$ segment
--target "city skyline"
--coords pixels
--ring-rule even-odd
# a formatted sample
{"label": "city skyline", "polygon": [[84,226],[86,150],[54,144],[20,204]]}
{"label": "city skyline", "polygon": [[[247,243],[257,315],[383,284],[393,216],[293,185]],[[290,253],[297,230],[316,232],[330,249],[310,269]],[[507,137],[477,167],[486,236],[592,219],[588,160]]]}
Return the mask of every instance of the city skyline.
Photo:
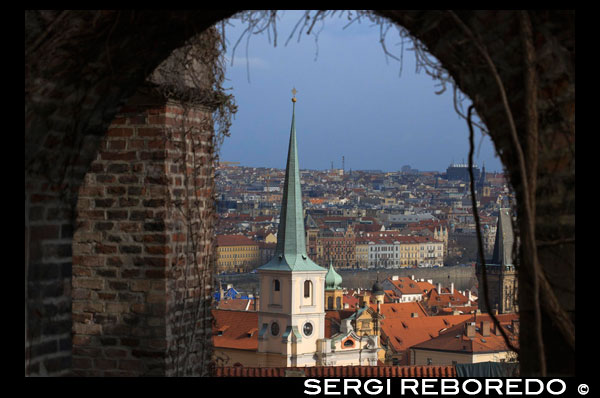
{"label": "city skyline", "polygon": [[[405,42],[403,51],[399,50],[400,37],[391,30],[386,37],[386,48],[402,59],[402,63],[386,56],[379,42],[379,28],[364,20],[343,28],[349,22],[343,18],[328,18],[322,26],[314,25],[319,37],[303,35],[298,41],[297,34],[285,44],[302,13],[297,11],[285,11],[277,21],[277,47],[273,45],[273,35],[268,39],[266,33],[243,38],[232,53],[244,27],[239,20],[232,20],[226,28],[227,49],[225,86],[234,94],[238,108],[230,130],[231,136],[226,138],[220,150],[220,160],[240,162],[242,166],[284,168],[293,87],[297,90],[296,119],[301,169],[322,170],[342,167],[343,156],[346,170],[368,170],[399,171],[405,164],[422,171],[444,171],[451,163],[467,163],[469,149],[467,123],[454,109],[452,88],[439,95],[440,86],[423,71],[415,74],[416,64],[411,45]],[[489,138],[476,130],[474,163],[490,172],[502,172],[503,168]]]}

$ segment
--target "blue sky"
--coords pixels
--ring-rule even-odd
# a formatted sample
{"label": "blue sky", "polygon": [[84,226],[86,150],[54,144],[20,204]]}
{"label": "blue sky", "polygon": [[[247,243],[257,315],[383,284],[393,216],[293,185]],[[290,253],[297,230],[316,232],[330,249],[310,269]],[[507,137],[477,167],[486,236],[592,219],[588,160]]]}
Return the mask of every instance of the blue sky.
{"label": "blue sky", "polygon": [[[342,29],[348,22],[347,18],[329,17],[322,26],[318,22],[313,30],[319,31],[317,42],[314,35],[303,34],[298,43],[297,35],[284,45],[302,13],[296,10],[278,13],[276,48],[265,33],[252,36],[247,46],[245,37],[236,48],[232,64],[232,51],[245,26],[234,19],[226,28],[227,48],[227,80],[224,85],[235,95],[238,110],[230,130],[231,136],[225,139],[219,155],[222,161],[239,161],[243,166],[285,168],[292,110],[291,89],[297,88],[296,123],[300,168],[324,170],[332,167],[341,168],[344,155],[346,170],[380,169],[386,171],[398,171],[404,164],[423,171],[444,171],[451,162],[468,161],[468,125],[454,110],[452,89],[440,95],[435,94],[439,87],[434,80],[423,71],[416,73],[415,57],[410,44],[405,42],[401,74],[399,62],[386,56],[379,42],[379,27],[365,20]],[[475,130],[475,164],[486,166],[486,171],[502,171],[502,167],[489,138]],[[395,30],[389,30],[386,42],[387,48],[399,57],[401,52],[400,39]]]}

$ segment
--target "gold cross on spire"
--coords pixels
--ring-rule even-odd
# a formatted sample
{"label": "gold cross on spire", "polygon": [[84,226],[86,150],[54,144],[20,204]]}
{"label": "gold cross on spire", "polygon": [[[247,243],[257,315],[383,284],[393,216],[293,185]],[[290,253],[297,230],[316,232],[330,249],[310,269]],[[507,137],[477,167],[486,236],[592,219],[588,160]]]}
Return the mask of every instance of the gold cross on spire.
{"label": "gold cross on spire", "polygon": [[296,102],[296,100],[295,96],[297,92],[297,89],[296,91],[295,86],[292,90],[293,97],[292,100],[294,102]]}

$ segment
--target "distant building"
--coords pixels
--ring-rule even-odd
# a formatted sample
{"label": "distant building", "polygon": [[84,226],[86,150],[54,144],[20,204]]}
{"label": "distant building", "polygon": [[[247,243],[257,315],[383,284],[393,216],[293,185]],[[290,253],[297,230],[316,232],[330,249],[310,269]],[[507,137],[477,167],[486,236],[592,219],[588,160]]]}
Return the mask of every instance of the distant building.
{"label": "distant building", "polygon": [[259,265],[261,257],[259,243],[248,238],[242,235],[217,235],[217,268],[218,272],[246,272]]}
{"label": "distant building", "polygon": [[[470,181],[469,169],[468,164],[451,164],[446,171],[446,178],[450,181],[457,180],[466,182]],[[474,181],[476,184],[480,178],[480,171],[477,165],[473,165],[473,169]]]}

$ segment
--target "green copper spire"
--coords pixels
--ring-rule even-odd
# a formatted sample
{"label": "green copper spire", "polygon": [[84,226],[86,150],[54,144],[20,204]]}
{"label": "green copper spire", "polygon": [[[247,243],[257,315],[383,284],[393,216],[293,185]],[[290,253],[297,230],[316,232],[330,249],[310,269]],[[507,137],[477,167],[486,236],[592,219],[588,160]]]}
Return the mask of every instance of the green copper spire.
{"label": "green copper spire", "polygon": [[[326,270],[309,259],[306,252],[305,235],[300,178],[297,150],[295,122],[295,106],[296,100],[295,95],[292,99],[293,106],[292,120],[282,202],[276,249],[274,258],[268,263],[258,269],[298,270]],[[294,96],[296,92],[294,88],[293,92]]]}

